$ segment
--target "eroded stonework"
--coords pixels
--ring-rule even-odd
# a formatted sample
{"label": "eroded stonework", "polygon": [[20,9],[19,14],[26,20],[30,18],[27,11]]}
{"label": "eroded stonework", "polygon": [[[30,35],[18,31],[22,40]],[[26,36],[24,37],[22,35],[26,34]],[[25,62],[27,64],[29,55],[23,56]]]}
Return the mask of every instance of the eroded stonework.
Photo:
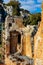
{"label": "eroded stonework", "polygon": [[[6,65],[43,65],[43,10],[42,8],[41,21],[39,27],[38,27],[34,25],[32,26],[33,25],[29,25],[26,27],[24,26],[22,22],[23,22],[23,18],[22,17],[18,17],[17,15],[17,17],[13,17],[8,15],[6,18],[5,23],[5,30],[3,32],[3,41],[2,41],[4,45],[3,44],[4,48],[3,46],[4,50],[4,54],[5,62]],[[43,9],[43,4],[42,7]],[[38,30],[37,31],[37,29],[38,29]]]}
{"label": "eroded stonework", "polygon": [[6,65],[10,65],[11,62],[11,65],[15,64],[16,65],[19,63],[20,63],[20,65],[24,64],[27,65],[31,64],[29,65],[33,64],[33,59],[32,59],[34,55],[34,49],[33,51],[34,47],[33,45],[34,45],[33,41],[34,43],[34,36],[37,30],[37,26],[33,25],[33,26],[28,25],[27,27],[24,26],[22,22],[23,22],[23,21],[22,17],[16,17],[12,18],[12,16],[7,16],[5,22],[5,30],[3,32],[3,42],[5,53],[4,51],[5,56],[4,54],[5,58],[5,63]]}

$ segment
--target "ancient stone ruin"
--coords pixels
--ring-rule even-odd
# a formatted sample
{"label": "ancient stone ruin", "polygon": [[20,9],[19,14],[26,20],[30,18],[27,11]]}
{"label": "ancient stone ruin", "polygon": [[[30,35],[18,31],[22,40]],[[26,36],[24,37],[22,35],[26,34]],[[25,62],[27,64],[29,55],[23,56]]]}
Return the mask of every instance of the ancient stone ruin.
{"label": "ancient stone ruin", "polygon": [[23,22],[23,18],[21,17],[16,17],[12,18],[14,17],[8,15],[6,18],[5,22],[4,26],[5,24],[5,28],[2,32],[2,35],[3,39],[2,39],[3,53],[3,57],[4,63],[7,65],[11,65],[9,64],[14,65],[12,64],[18,65],[16,64],[21,65],[30,65],[28,64],[32,65],[34,60],[33,61],[34,51],[34,36],[37,30],[37,26],[33,25],[34,26],[30,25],[32,26],[28,25],[27,27],[24,26],[22,22]]}
{"label": "ancient stone ruin", "polygon": [[26,27],[24,26],[22,22],[23,22],[23,18],[20,16],[18,16],[14,17],[16,16],[13,17],[9,15],[7,15],[7,17],[5,19],[4,25],[3,23],[2,26],[3,24],[2,28],[3,26],[2,33],[2,45],[3,49],[2,47],[2,53],[3,57],[2,58],[5,65],[43,65],[43,5],[42,3],[42,8],[41,21],[39,27],[35,25],[29,25]]}

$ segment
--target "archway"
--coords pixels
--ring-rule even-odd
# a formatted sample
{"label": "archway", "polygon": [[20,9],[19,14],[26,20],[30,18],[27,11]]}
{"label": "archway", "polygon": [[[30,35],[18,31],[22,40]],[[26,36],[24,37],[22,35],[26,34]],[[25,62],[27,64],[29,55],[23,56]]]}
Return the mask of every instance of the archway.
{"label": "archway", "polygon": [[10,34],[10,53],[12,54],[16,52],[17,52],[17,44],[20,44],[21,42],[21,35],[18,31],[14,30],[16,31],[11,31]]}

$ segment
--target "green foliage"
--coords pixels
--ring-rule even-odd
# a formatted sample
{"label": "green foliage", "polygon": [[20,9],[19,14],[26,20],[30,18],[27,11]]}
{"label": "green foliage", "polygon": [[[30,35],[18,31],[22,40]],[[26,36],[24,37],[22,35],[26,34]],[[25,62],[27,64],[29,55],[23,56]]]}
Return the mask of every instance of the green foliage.
{"label": "green foliage", "polygon": [[31,12],[27,10],[24,10],[23,8],[19,9],[23,12],[21,13],[25,13],[29,14]]}
{"label": "green foliage", "polygon": [[25,26],[30,24],[31,25],[37,25],[39,21],[40,23],[41,19],[41,13],[38,13],[34,14],[30,14],[26,19],[25,17],[23,23]]}
{"label": "green foliage", "polygon": [[14,7],[13,8],[12,16],[13,15],[14,16],[15,15],[20,16],[20,12],[21,10],[24,15],[27,14],[29,14],[29,16],[23,18],[23,23],[25,26],[30,24],[31,25],[37,25],[39,21],[40,23],[41,19],[41,13],[30,14],[30,12],[26,10],[22,9],[20,9],[20,3],[17,1],[11,1],[7,4],[5,5],[10,6]]}
{"label": "green foliage", "polygon": [[30,18],[30,21],[33,26],[34,24],[37,25],[40,20],[41,22],[41,14],[39,13],[35,13],[37,14],[32,14]]}
{"label": "green foliage", "polygon": [[20,13],[20,3],[17,1],[11,1],[7,4],[5,5],[10,6],[14,7],[13,8],[12,16],[13,15],[18,15],[19,17]]}

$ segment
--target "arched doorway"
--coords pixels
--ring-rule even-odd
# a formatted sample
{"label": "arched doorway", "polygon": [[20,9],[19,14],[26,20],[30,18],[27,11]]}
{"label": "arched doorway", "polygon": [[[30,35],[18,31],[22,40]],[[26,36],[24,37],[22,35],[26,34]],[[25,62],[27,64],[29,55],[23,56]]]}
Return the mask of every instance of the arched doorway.
{"label": "arched doorway", "polygon": [[21,42],[21,35],[18,31],[14,30],[16,31],[11,31],[10,34],[10,53],[12,54],[16,52],[17,52],[17,44],[20,44]]}

